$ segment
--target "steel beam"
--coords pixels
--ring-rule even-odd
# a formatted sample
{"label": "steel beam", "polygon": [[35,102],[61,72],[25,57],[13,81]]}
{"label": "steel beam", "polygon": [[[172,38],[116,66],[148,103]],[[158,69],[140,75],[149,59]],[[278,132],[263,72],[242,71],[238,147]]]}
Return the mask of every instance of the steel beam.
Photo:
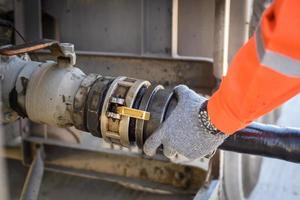
{"label": "steel beam", "polygon": [[[78,52],[77,55],[77,67],[81,68],[86,73],[98,73],[105,76],[123,76],[134,77],[140,79],[148,80],[153,83],[171,87],[181,84],[185,84],[194,89],[203,93],[209,93],[214,85],[215,84],[215,80],[213,76],[212,62],[208,60],[195,60],[173,59],[151,58],[143,58],[124,56],[109,55],[87,54]],[[46,53],[37,54],[40,61],[55,59]]]}
{"label": "steel beam", "polygon": [[20,198],[20,200],[36,200],[38,199],[39,191],[41,185],[44,172],[43,149],[42,151],[42,148],[39,148],[36,152],[35,157],[31,165],[26,178],[25,182],[23,186],[22,192]]}
{"label": "steel beam", "polygon": [[[57,141],[30,136],[31,137],[25,138],[26,142],[31,144],[31,148],[37,145],[44,147],[45,157],[45,169],[51,171],[69,174],[89,178],[107,180],[131,187],[147,191],[162,193],[182,193],[195,194],[200,187],[202,187],[206,179],[207,171],[197,167],[180,165],[173,163],[171,163],[161,155],[155,158],[156,159],[148,158],[140,153],[117,151],[109,149],[88,149],[80,145],[72,145]],[[31,157],[32,151],[27,157]]]}

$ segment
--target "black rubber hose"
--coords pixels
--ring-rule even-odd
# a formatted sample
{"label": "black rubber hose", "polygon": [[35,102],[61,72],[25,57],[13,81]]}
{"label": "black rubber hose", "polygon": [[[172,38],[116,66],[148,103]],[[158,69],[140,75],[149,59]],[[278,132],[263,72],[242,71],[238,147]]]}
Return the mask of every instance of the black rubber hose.
{"label": "black rubber hose", "polygon": [[264,156],[271,157],[293,162],[300,163],[300,129],[294,128],[287,128],[270,125],[266,125],[258,123],[252,123],[252,124],[229,137],[225,141],[219,148],[225,150],[237,152],[241,153],[245,153]]}
{"label": "black rubber hose", "polygon": [[[220,149],[242,153],[271,157],[286,160],[288,161],[300,163],[300,128],[286,128],[277,126],[261,124],[262,123],[252,123],[247,127],[239,131],[226,139],[224,143],[219,147]],[[172,98],[169,103],[165,117],[166,118],[169,116],[176,106],[177,102],[176,98]]]}

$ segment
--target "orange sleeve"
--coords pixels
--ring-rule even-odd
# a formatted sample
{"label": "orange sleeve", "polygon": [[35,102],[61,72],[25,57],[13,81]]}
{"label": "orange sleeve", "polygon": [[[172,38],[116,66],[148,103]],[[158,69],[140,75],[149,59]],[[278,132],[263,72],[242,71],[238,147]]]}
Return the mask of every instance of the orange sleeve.
{"label": "orange sleeve", "polygon": [[276,0],[264,13],[256,32],[242,48],[238,52],[232,61],[229,71],[222,81],[220,87],[209,100],[208,105],[208,113],[213,124],[219,129],[227,134],[231,134],[238,130],[243,128],[252,121],[272,110],[300,92],[300,0]]}

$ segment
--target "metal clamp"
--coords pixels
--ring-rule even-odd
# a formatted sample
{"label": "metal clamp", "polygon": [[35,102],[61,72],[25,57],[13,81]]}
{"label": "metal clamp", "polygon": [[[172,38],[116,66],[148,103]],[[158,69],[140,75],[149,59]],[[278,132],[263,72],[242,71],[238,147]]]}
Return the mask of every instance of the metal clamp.
{"label": "metal clamp", "polygon": [[101,124],[101,132],[102,136],[106,141],[123,145],[124,146],[129,146],[131,142],[129,138],[129,123],[131,117],[145,120],[150,118],[150,113],[141,110],[133,109],[134,102],[138,93],[142,87],[150,87],[150,83],[148,81],[129,78],[121,76],[122,77],[118,77],[113,81],[108,90],[104,101],[101,116],[99,119]]}
{"label": "metal clamp", "polygon": [[122,116],[126,116],[138,119],[145,120],[149,120],[150,118],[150,113],[145,111],[136,109],[130,108],[123,106],[119,107],[117,107],[117,113]]}

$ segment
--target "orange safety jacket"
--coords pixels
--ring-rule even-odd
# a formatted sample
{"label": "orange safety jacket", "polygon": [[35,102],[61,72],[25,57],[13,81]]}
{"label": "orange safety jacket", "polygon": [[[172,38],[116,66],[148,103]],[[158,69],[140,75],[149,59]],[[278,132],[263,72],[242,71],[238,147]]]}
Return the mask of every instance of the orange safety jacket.
{"label": "orange safety jacket", "polygon": [[255,33],[249,40],[238,52],[233,59],[227,74],[223,79],[219,88],[210,99],[208,103],[208,113],[212,123],[220,130],[227,134],[231,134],[238,130],[243,128],[254,120],[272,110],[300,92],[300,0],[276,0],[269,8],[264,11],[260,24]]}

